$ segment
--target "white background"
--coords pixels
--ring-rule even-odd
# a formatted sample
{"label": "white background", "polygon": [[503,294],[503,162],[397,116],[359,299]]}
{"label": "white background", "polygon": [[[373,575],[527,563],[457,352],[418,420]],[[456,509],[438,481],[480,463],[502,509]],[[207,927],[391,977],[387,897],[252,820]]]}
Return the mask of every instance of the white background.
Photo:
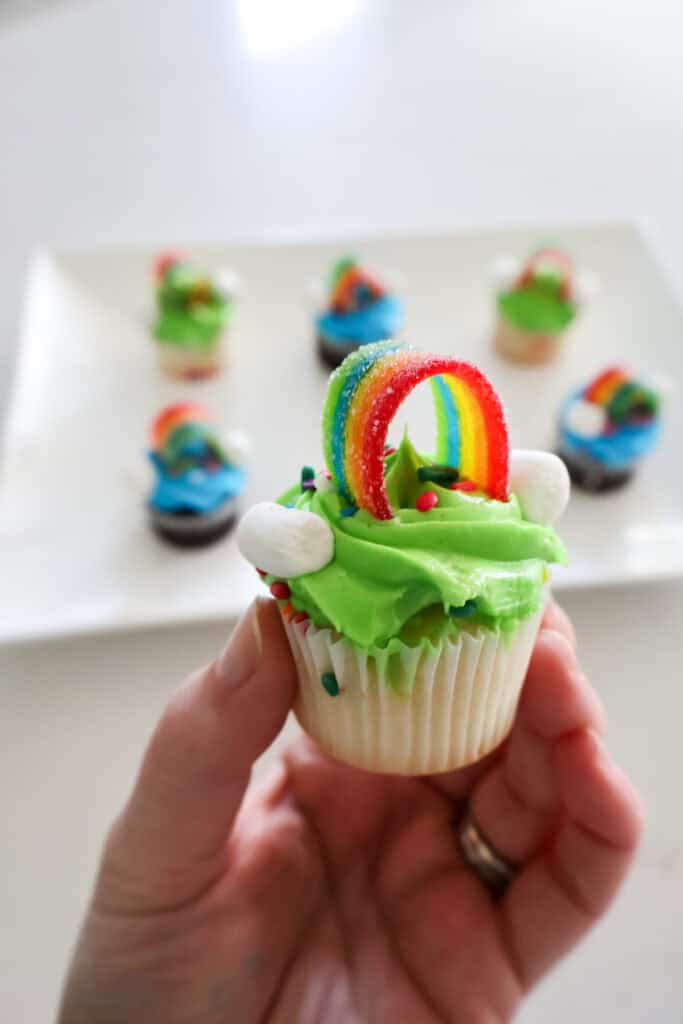
{"label": "white background", "polygon": [[[664,3],[469,0],[461,2],[275,3],[293,18],[305,6],[309,14],[279,31],[291,45],[277,48],[272,19],[255,23],[252,13],[264,0],[236,6],[224,0],[85,0],[52,4],[0,4],[0,394],[7,390],[26,259],[39,241],[58,247],[344,233],[650,215],[663,257],[680,284],[683,167],[683,4]],[[17,1023],[49,1020],[104,828],[128,787],[145,737],[180,675],[224,643],[225,629],[210,627],[17,647],[0,652],[0,1003],[3,1017]],[[567,598],[578,627],[582,656],[610,711],[612,745],[648,799],[651,823],[635,874],[608,920],[530,1001],[521,1021],[679,1022],[683,1016],[680,958],[683,912],[683,833],[678,792],[682,589],[672,584]],[[306,41],[319,16],[348,7],[351,15],[341,24]]]}

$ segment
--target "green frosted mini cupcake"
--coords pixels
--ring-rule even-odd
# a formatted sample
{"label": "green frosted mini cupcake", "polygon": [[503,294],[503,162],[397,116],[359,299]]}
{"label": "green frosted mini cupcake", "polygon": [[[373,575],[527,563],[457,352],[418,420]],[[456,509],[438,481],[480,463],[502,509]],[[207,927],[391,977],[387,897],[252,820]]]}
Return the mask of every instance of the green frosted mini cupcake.
{"label": "green frosted mini cupcake", "polygon": [[167,252],[158,259],[155,266],[157,317],[154,327],[154,334],[158,344],[162,368],[169,376],[185,379],[198,379],[215,375],[221,366],[227,328],[231,318],[233,301],[229,288],[192,267],[179,256]]}
{"label": "green frosted mini cupcake", "polygon": [[496,296],[497,320],[495,347],[500,354],[513,361],[530,364],[547,363],[558,354],[564,333],[574,321],[581,301],[595,287],[591,277],[585,274],[576,275],[572,261],[563,251],[553,248],[541,248],[534,252],[522,267],[505,264],[499,267]]}

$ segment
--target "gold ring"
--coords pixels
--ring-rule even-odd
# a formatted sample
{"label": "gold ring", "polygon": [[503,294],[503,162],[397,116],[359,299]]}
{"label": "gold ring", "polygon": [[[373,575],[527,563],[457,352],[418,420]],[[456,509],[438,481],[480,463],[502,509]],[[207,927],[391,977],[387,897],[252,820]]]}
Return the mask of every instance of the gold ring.
{"label": "gold ring", "polygon": [[467,864],[496,897],[500,898],[518,872],[518,868],[504,859],[483,836],[468,813],[458,827],[458,835],[461,852]]}

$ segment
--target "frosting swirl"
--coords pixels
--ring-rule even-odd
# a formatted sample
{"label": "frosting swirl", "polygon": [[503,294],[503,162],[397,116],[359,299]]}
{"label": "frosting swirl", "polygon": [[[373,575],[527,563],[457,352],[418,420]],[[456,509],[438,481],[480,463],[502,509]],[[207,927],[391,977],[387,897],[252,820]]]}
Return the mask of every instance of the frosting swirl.
{"label": "frosting swirl", "polygon": [[[408,642],[478,625],[506,630],[539,608],[548,562],[565,562],[565,550],[552,528],[525,521],[514,493],[506,502],[491,500],[478,490],[454,490],[418,476],[417,468],[431,464],[431,460],[417,454],[406,437],[396,451],[387,457],[386,490],[395,514],[392,520],[380,521],[362,509],[352,509],[335,486],[323,491],[293,487],[281,497],[280,504],[306,510],[325,519],[334,536],[334,558],[320,570],[288,580],[293,608],[304,611],[318,626],[331,626],[361,648],[384,647],[397,635]],[[426,514],[415,507],[420,496],[430,490],[438,495],[438,505]]]}

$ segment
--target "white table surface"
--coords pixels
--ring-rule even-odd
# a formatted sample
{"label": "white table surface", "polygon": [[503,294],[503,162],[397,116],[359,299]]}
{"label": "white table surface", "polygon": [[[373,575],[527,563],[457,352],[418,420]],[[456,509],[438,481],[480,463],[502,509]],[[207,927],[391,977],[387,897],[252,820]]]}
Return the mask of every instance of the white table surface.
{"label": "white table surface", "polygon": [[[338,30],[275,52],[257,26],[247,38],[237,7],[226,0],[85,0],[50,4],[0,5],[0,281],[0,406],[12,364],[23,275],[30,252],[38,241],[55,247],[359,233],[495,224],[651,217],[663,256],[680,287],[683,282],[678,256],[683,228],[682,8],[678,0],[636,3],[577,0],[416,4],[408,0],[338,4],[353,11]],[[67,955],[88,891],[104,829],[130,784],[145,738],[179,677],[225,642],[225,629],[215,625],[13,647],[0,650],[0,993],[1,1017],[16,1024],[50,1021]],[[683,1017],[680,952],[683,936],[683,830],[679,795],[683,587],[670,584],[566,595],[577,625],[582,657],[609,709],[613,750],[638,783],[649,806],[649,823],[638,865],[613,911],[585,944],[534,995],[518,1019],[524,1022],[679,1022]],[[290,16],[308,7],[303,27],[311,27],[317,5],[291,0]]]}

